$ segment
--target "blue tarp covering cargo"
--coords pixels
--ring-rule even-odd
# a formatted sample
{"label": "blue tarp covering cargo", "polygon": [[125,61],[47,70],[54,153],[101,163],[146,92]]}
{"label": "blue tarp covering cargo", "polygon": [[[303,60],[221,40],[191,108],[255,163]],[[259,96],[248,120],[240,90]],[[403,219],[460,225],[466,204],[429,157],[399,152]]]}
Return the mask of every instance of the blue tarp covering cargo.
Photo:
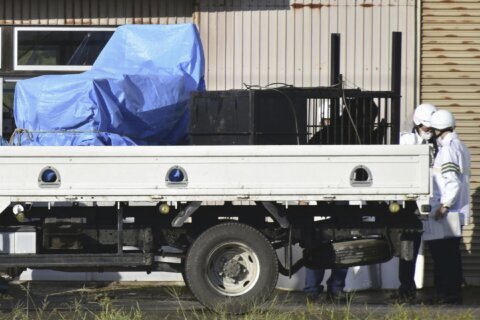
{"label": "blue tarp covering cargo", "polygon": [[204,58],[201,44],[197,29],[192,23],[182,25],[132,25],[122,26],[117,29],[89,71],[79,74],[42,76],[18,82],[15,90],[14,113],[17,128],[25,130],[23,134],[18,133],[14,140],[16,144],[49,146],[56,145],[171,145],[185,143],[188,135],[189,109],[188,105],[191,91],[205,90],[204,77]]}

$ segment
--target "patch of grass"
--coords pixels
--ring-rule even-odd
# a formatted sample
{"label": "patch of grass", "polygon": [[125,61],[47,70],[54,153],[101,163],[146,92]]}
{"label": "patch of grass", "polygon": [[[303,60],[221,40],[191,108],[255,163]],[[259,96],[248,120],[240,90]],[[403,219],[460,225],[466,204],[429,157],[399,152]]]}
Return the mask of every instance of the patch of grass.
{"label": "patch of grass", "polygon": [[[362,306],[354,302],[354,295],[350,294],[346,303],[342,304],[305,300],[299,300],[297,295],[292,297],[288,294],[274,295],[267,303],[254,306],[250,312],[242,315],[233,316],[225,312],[212,312],[205,308],[192,307],[192,303],[188,298],[187,289],[183,287],[169,287],[163,288],[177,304],[177,310],[169,313],[163,312],[161,317],[155,312],[142,310],[138,302],[135,307],[127,308],[119,305],[111,293],[103,291],[99,293],[91,290],[78,289],[76,299],[65,307],[54,309],[47,296],[42,300],[31,295],[29,284],[22,288],[26,297],[8,313],[0,313],[0,320],[58,320],[133,320],[156,319],[181,320],[361,320],[421,320],[425,319],[440,320],[474,320],[475,316],[472,311],[438,307],[399,305],[392,306],[384,305],[366,305]],[[195,302],[193,306],[199,306]]]}
{"label": "patch of grass", "polygon": [[52,320],[56,319],[65,320],[85,320],[89,319],[98,320],[143,320],[144,316],[138,304],[130,310],[120,307],[114,305],[111,299],[106,295],[97,295],[93,297],[95,301],[93,305],[90,302],[91,308],[85,307],[92,297],[87,296],[84,290],[79,292],[82,294],[67,308],[57,309],[49,309],[48,296],[45,297],[39,305],[31,295],[29,284],[26,286],[20,286],[25,293],[25,300],[19,303],[8,313],[0,314],[0,320]]}

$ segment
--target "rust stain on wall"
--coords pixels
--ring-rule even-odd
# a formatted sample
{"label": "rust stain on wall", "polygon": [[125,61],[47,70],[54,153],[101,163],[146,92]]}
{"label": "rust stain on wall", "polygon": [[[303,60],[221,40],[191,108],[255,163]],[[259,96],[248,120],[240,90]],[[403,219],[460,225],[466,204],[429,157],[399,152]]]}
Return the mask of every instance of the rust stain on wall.
{"label": "rust stain on wall", "polygon": [[331,5],[315,4],[306,4],[294,3],[291,5],[293,9],[301,9],[307,7],[311,8],[312,9],[321,9],[323,7],[327,7]]}
{"label": "rust stain on wall", "polygon": [[[320,9],[323,7],[329,7],[334,6],[336,5],[320,4],[311,4],[313,3],[308,4],[298,3],[294,3],[290,6],[294,9],[301,9],[307,7],[314,9]],[[374,7],[374,4],[368,3],[362,3],[364,4],[359,4],[360,7],[366,8],[370,8]]]}

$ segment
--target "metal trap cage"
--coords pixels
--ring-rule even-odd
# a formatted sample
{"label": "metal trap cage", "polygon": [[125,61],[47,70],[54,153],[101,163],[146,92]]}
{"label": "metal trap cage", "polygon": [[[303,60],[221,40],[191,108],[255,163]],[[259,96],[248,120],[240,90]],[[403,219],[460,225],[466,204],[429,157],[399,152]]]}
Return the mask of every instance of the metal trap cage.
{"label": "metal trap cage", "polygon": [[278,87],[269,86],[265,87],[251,86],[244,90],[212,91],[194,93],[191,98],[191,113],[190,134],[193,145],[264,145],[307,144],[397,144],[399,136],[400,108],[401,33],[394,32],[392,43],[392,78],[390,91],[364,91],[360,89],[347,89],[343,87],[342,77],[339,72],[340,50],[340,37],[337,33],[332,35],[331,87],[300,88],[286,85]]}

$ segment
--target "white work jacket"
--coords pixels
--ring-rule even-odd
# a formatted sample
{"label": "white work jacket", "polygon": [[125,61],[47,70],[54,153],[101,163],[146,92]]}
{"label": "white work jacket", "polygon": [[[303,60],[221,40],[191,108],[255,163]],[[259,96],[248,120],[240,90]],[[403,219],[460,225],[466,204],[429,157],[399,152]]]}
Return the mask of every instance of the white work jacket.
{"label": "white work jacket", "polygon": [[400,139],[399,144],[402,145],[410,145],[427,144],[428,142],[421,137],[417,132],[416,130],[412,130],[415,132],[409,132],[405,131],[400,133]]}
{"label": "white work jacket", "polygon": [[[437,139],[439,150],[434,162],[433,171],[433,196],[430,202],[432,210],[428,218],[424,223],[424,240],[431,240],[448,238],[461,236],[461,226],[469,223],[470,215],[470,189],[469,185],[470,171],[470,154],[467,148],[458,138],[456,133],[448,133],[445,137]],[[433,219],[436,211],[440,206],[445,206],[449,207],[449,211],[446,217],[437,220]]]}

